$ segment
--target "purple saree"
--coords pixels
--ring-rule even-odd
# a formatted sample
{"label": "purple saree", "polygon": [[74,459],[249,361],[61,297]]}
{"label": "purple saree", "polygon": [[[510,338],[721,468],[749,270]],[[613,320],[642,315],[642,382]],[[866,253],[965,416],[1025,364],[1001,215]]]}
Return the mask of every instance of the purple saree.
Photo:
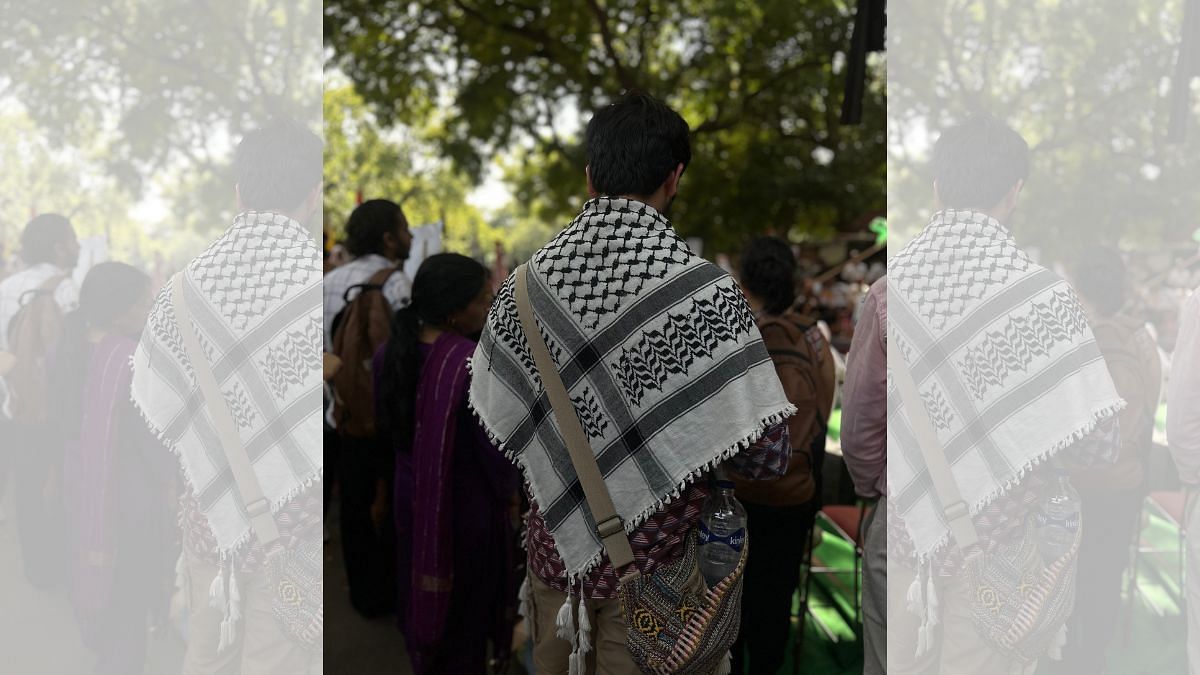
{"label": "purple saree", "polygon": [[[489,641],[497,658],[506,659],[509,652],[515,607],[517,582],[514,576],[515,540],[509,509],[519,484],[516,469],[493,447],[467,407],[468,376],[467,363],[475,348],[474,341],[446,332],[432,345],[419,344],[422,363],[416,398],[416,431],[411,447],[396,448],[395,521],[398,537],[398,618],[417,675],[437,673],[485,673]],[[380,372],[383,350],[376,354],[376,373]]]}
{"label": "purple saree", "polygon": [[132,375],[130,361],[137,344],[135,340],[111,335],[94,346],[83,390],[83,417],[78,439],[68,440],[65,447],[64,474],[68,521],[69,549],[72,553],[68,578],[73,602],[79,611],[94,612],[106,608],[112,587],[116,554],[116,537],[112,535],[113,523],[112,494],[115,484],[119,405],[127,403]]}
{"label": "purple saree", "polygon": [[[130,401],[131,357],[137,344],[133,339],[113,335],[85,347],[81,372],[60,382],[55,393],[64,410],[57,430],[62,437],[68,588],[84,642],[98,654],[94,673],[112,675],[143,671],[148,617],[157,608],[165,607],[172,588],[171,564],[178,552],[172,545],[176,528],[167,490],[175,474],[174,459],[148,431]],[[55,367],[61,373],[74,366],[67,366],[55,350]]]}

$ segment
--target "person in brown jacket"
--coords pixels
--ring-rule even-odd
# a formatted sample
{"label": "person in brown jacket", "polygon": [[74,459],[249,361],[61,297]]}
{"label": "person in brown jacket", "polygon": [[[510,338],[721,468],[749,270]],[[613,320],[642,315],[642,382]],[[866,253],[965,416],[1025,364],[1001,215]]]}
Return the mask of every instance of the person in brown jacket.
{"label": "person in brown jacket", "polygon": [[1125,267],[1118,252],[1104,247],[1091,247],[1083,252],[1071,273],[1071,281],[1079,295],[1118,394],[1127,402],[1118,419],[1121,440],[1116,462],[1073,472],[1070,480],[1081,496],[1083,534],[1078,558],[1076,604],[1068,629],[1068,643],[1063,652],[1063,673],[1092,675],[1106,672],[1106,647],[1111,643],[1121,611],[1121,585],[1130,546],[1136,534],[1145,493],[1143,459],[1149,449],[1161,390],[1161,361],[1145,322],[1134,316],[1127,301]]}
{"label": "person in brown jacket", "polygon": [[753,541],[745,574],[740,635],[733,648],[733,673],[742,672],[745,655],[749,657],[748,673],[774,673],[782,666],[787,648],[792,600],[799,583],[802,555],[809,539],[819,492],[819,462],[824,453],[826,427],[833,403],[835,384],[835,369],[830,346],[814,320],[789,311],[795,299],[796,259],[787,243],[771,236],[754,239],[741,255],[740,282],[788,398],[799,411],[787,421],[792,452],[785,475],[773,482],[736,480],[736,495],[747,511],[749,531]]}

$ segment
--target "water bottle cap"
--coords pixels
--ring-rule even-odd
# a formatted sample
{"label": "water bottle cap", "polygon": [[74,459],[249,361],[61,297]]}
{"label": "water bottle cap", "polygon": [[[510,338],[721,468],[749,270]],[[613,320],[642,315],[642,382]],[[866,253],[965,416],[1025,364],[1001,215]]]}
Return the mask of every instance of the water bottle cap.
{"label": "water bottle cap", "polygon": [[727,480],[717,480],[716,484],[718,488],[723,489],[735,489],[735,485],[733,481]]}

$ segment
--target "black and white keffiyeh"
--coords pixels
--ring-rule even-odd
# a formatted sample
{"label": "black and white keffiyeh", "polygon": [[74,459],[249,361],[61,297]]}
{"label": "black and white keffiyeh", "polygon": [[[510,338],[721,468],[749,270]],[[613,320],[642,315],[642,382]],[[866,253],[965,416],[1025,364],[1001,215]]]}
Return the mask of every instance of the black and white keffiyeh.
{"label": "black and white keffiyeh", "polygon": [[[532,258],[529,291],[538,323],[580,417],[617,510],[630,532],[693,480],[758,439],[767,427],[793,414],[744,297],[732,279],[719,268],[693,255],[662,215],[642,202],[613,198],[589,200],[577,219]],[[472,363],[471,405],[495,442],[521,467],[571,579],[576,579],[601,560],[602,546],[521,328],[511,276],[500,289]]]}
{"label": "black and white keffiyeh", "polygon": [[[1078,299],[1069,285],[1052,272],[1034,263],[1016,244],[1009,232],[998,221],[981,212],[948,210],[936,213],[927,228],[888,263],[888,339],[897,341],[951,465],[954,478],[973,515],[1017,483],[1028,470],[1083,437],[1123,407]],[[921,560],[949,541],[949,532],[903,404],[889,374],[887,426],[888,457],[887,470],[889,504],[902,519]]]}
{"label": "black and white keffiyeh", "polygon": [[[197,335],[227,401],[263,491],[274,512],[320,477],[323,469],[321,424],[322,260],[311,235],[295,220],[273,213],[241,213],[225,234],[184,268],[184,291]],[[224,557],[250,540],[251,527],[227,460],[206,408],[180,335],[169,285],[159,294],[134,357],[133,399],[154,432],[177,454],[186,477]]]}

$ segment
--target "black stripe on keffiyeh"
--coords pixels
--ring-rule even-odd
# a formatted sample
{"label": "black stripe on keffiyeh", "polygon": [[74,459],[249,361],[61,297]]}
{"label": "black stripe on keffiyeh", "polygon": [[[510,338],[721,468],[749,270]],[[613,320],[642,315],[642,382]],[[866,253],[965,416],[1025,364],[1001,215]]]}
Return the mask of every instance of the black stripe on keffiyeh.
{"label": "black stripe on keffiyeh", "polygon": [[[645,435],[639,432],[631,405],[638,406],[644,389],[659,390],[669,375],[687,374],[687,367],[699,359],[708,358],[719,344],[750,335],[754,323],[752,314],[732,284],[716,285],[719,280],[728,278],[717,266],[705,264],[691,269],[642,299],[589,343],[540,283],[530,284],[531,299],[540,320],[564,343],[575,347],[574,356],[567,361],[559,351],[556,361],[565,361],[563,380],[569,390],[585,378],[600,394],[608,413],[622,431],[613,444],[627,457],[635,457],[647,483],[655,490],[669,489],[673,483],[651,454],[636,452],[644,445]],[[508,439],[507,447],[514,452],[522,451],[542,427],[542,422],[551,407],[543,391],[527,416]],[[620,349],[622,381],[620,388],[608,368],[597,368],[603,359]],[[637,330],[666,315],[664,328],[643,330],[638,344],[620,348]],[[573,482],[576,478],[568,460],[553,463],[562,481]],[[524,375],[504,367],[496,374],[511,387]],[[496,300],[501,307],[510,302],[515,313],[510,278]],[[712,298],[698,297],[700,292],[713,289]],[[543,337],[552,340],[543,327]],[[681,306],[682,312],[670,311]]]}
{"label": "black stripe on keffiyeh", "polygon": [[[603,475],[608,476],[623,462],[643,448],[646,440],[662,431],[675,421],[682,418],[723,389],[746,375],[750,368],[771,361],[764,344],[759,340],[730,355],[716,367],[708,371],[700,378],[661,402],[641,417],[636,425],[625,430],[620,439],[599,451],[596,459]],[[581,485],[573,476],[568,490],[545,508],[542,514],[547,524],[552,530],[585,501]]]}
{"label": "black stripe on keffiyeh", "polygon": [[[209,335],[227,347],[213,366],[215,377],[223,379],[236,372],[250,392],[255,405],[264,418],[272,421],[247,442],[246,447],[252,461],[272,446],[278,446],[293,472],[302,475],[314,471],[311,462],[305,457],[291,431],[302,420],[290,418],[304,415],[320,391],[310,387],[300,406],[293,405],[292,416],[278,409],[276,401],[285,397],[274,397],[264,376],[271,365],[268,360],[256,367],[246,367],[253,355],[266,348],[270,355],[278,355],[278,349],[272,351],[267,347],[281,337],[294,348],[291,358],[300,362],[291,366],[295,373],[302,374],[318,361],[312,350],[320,347],[319,333],[306,332],[319,338],[308,345],[302,340],[294,340],[288,330],[293,324],[298,313],[320,301],[320,286],[310,286],[264,318],[239,340],[234,336],[221,317],[214,316],[192,286],[184,289],[191,301],[193,321],[201,328],[200,335]],[[234,488],[233,477],[215,432],[206,416],[198,414],[204,405],[202,393],[193,387],[190,372],[184,373],[182,364],[173,360],[150,360],[157,373],[164,364],[167,371],[178,370],[167,379],[186,403],[163,432],[165,437],[176,438],[182,435],[187,425],[192,425],[205,443],[205,451],[216,466],[222,467],[217,475],[204,485],[195,486],[201,509],[206,509]],[[169,287],[164,289],[161,301],[169,307]],[[178,330],[173,320],[169,324],[169,330]],[[280,389],[286,394],[289,387],[285,386]],[[303,384],[297,380],[292,386]]]}

